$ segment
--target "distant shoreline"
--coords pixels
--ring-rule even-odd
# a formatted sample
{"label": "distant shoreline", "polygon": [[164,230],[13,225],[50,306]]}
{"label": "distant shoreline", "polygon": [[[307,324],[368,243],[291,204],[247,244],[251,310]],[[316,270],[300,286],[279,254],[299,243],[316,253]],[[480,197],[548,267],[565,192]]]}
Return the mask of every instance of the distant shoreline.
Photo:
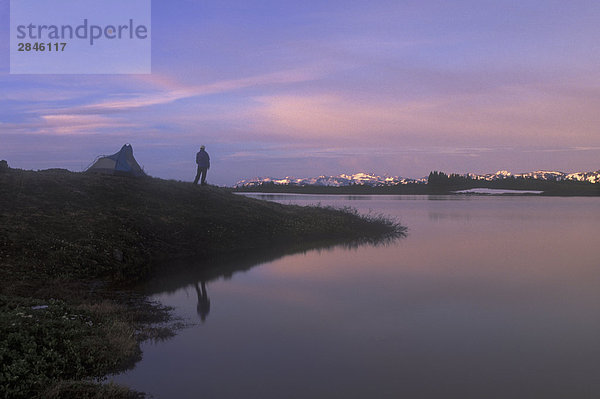
{"label": "distant shoreline", "polygon": [[544,193],[542,191],[520,190],[507,190],[497,189],[476,188],[468,190],[463,190],[440,194],[405,194],[371,193],[310,193],[288,192],[266,192],[234,191],[235,194],[242,195],[275,195],[288,196],[301,195],[320,195],[343,196],[415,196],[438,196],[442,195],[446,196],[540,196]]}
{"label": "distant shoreline", "polygon": [[385,186],[352,185],[348,186],[287,185],[265,184],[249,187],[236,187],[231,190],[237,193],[299,194],[361,195],[486,195],[502,195],[525,196],[529,195],[542,196],[600,196],[600,183],[576,182],[561,182],[526,180],[525,181],[477,182],[477,184],[459,185],[447,185],[443,186],[420,183]]}

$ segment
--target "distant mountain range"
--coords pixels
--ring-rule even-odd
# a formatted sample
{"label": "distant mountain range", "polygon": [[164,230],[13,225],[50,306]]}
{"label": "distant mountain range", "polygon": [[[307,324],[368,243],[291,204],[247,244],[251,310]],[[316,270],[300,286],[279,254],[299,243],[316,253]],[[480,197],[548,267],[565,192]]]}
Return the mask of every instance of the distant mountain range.
{"label": "distant mountain range", "polygon": [[[364,185],[375,187],[380,186],[388,186],[413,183],[420,184],[427,184],[427,177],[415,179],[396,176],[381,176],[363,172],[354,174],[342,174],[335,176],[322,176],[306,178],[284,177],[285,178],[258,177],[253,179],[241,180],[234,186],[239,187],[251,187],[258,186],[265,183],[272,183],[276,185],[321,186],[331,186],[335,187],[348,186],[355,184]],[[567,180],[576,181],[586,181],[592,183],[600,183],[600,170],[593,172],[587,172],[567,173],[556,171],[538,171],[513,174],[505,170],[490,174],[485,174],[481,175],[469,173],[461,176],[469,177],[474,180],[493,181],[512,178],[526,178],[553,181],[563,181]]]}
{"label": "distant mountain range", "polygon": [[239,181],[235,187],[250,187],[259,185],[265,183],[273,183],[277,185],[296,185],[335,186],[333,187],[348,186],[354,184],[359,184],[371,186],[383,186],[413,183],[426,183],[428,178],[417,179],[413,179],[396,176],[379,176],[374,174],[364,173],[357,173],[352,175],[342,174],[335,176],[322,176],[305,178],[285,177],[283,178],[259,177],[252,179]]}
{"label": "distant mountain range", "polygon": [[568,173],[556,171],[538,171],[523,173],[512,174],[506,170],[502,170],[492,174],[479,175],[475,174],[470,174],[464,175],[476,180],[484,180],[489,181],[500,180],[512,177],[520,178],[518,177],[552,181],[586,181],[592,183],[596,183],[600,182],[600,170],[593,172],[584,172]]}

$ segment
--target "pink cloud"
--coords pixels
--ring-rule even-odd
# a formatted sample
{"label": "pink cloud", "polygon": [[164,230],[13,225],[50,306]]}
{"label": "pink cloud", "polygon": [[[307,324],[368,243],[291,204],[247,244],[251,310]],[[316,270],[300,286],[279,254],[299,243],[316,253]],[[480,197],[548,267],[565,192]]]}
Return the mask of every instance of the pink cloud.
{"label": "pink cloud", "polygon": [[443,142],[446,137],[451,137],[454,143],[483,142],[498,145],[517,144],[540,145],[544,144],[565,145],[600,145],[600,138],[595,127],[600,126],[599,99],[579,96],[560,96],[532,87],[506,87],[487,94],[439,95],[417,101],[363,99],[355,95],[330,94],[263,96],[256,98],[255,127],[272,135],[329,142],[333,140],[354,145],[360,142],[364,145],[387,142],[391,145],[406,145],[408,139],[413,145],[425,141],[433,144],[436,138]]}
{"label": "pink cloud", "polygon": [[30,134],[55,135],[61,136],[66,135],[88,135],[98,133],[98,129],[112,128],[110,129],[118,128],[133,127],[134,124],[113,118],[97,115],[80,115],[58,114],[56,115],[42,115],[38,120],[26,123],[12,124],[2,124],[3,129],[7,132]]}

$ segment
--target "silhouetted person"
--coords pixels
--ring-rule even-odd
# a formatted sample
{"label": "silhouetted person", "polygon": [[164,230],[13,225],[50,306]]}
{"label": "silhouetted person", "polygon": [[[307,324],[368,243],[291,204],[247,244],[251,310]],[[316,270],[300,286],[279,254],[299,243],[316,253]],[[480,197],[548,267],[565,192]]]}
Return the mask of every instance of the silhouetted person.
{"label": "silhouetted person", "polygon": [[210,299],[208,298],[205,283],[204,281],[200,281],[201,287],[199,287],[197,282],[195,286],[197,293],[198,297],[197,312],[203,323],[210,312]]}
{"label": "silhouetted person", "polygon": [[196,162],[198,166],[197,173],[196,178],[195,176],[194,184],[197,184],[201,176],[201,185],[206,185],[206,179],[207,171],[210,167],[210,159],[208,154],[205,150],[205,146],[203,144],[196,156]]}

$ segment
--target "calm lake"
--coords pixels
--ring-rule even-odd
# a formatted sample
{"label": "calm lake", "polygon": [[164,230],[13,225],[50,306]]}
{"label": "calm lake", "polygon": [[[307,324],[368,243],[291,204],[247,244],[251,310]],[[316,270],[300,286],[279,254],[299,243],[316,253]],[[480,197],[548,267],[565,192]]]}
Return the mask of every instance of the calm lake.
{"label": "calm lake", "polygon": [[143,345],[143,359],[133,370],[111,379],[160,398],[571,398],[600,398],[600,198],[560,198],[523,196],[351,196],[254,194],[255,197],[286,203],[352,206],[362,212],[383,213],[397,218],[409,229],[406,237],[382,246],[337,247],[291,254],[267,253],[238,260],[227,260],[228,277],[187,273],[149,283],[148,288],[161,303],[175,307],[178,315],[198,324],[182,330],[171,340]]}

